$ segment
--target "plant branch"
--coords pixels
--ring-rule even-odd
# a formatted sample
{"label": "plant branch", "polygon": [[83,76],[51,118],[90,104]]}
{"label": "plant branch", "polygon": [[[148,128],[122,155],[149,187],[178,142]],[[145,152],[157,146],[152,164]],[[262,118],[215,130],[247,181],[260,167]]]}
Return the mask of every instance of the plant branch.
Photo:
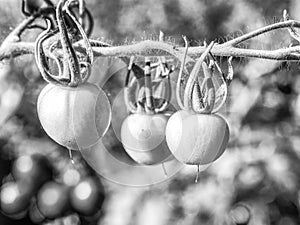
{"label": "plant branch", "polygon": [[[275,60],[300,60],[300,45],[272,50],[266,50],[248,49],[236,47],[235,46],[242,42],[262,34],[275,30],[285,28],[300,28],[300,22],[292,20],[285,21],[276,23],[256,30],[229,41],[222,44],[215,44],[211,51],[214,56],[251,57]],[[184,47],[177,47],[165,42],[148,40],[142,41],[141,42],[128,45],[118,46],[113,46],[105,45],[105,43],[95,40],[90,40],[95,57],[129,57],[134,55],[143,56],[174,56],[181,60],[184,54]],[[34,43],[26,42],[11,42],[7,44],[6,39],[0,48],[0,60],[25,54],[34,54]],[[190,57],[199,57],[205,50],[205,46],[199,46],[195,47],[188,47],[187,63],[192,60]],[[26,26],[34,20],[34,18],[28,18],[24,21],[9,35],[17,36],[22,33]],[[84,52],[83,42],[81,41],[74,44],[75,49]],[[50,45],[45,44],[45,48],[46,55]],[[58,49],[55,54],[62,54],[62,50]]]}

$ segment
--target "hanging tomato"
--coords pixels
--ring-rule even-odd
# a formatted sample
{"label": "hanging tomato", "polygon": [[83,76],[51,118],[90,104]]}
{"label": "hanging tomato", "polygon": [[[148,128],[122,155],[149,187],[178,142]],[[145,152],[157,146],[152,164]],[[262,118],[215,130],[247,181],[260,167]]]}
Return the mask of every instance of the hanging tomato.
{"label": "hanging tomato", "polygon": [[[162,113],[167,107],[169,102],[169,98],[164,99],[164,103],[157,107],[154,104],[152,93],[152,87],[150,61],[146,60],[146,65],[144,70],[133,64],[133,59],[131,59],[125,85],[125,100],[128,110],[134,113],[130,115],[123,121],[121,129],[121,139],[124,149],[133,160],[140,164],[149,165],[159,164],[174,158],[167,146],[165,138],[165,129],[168,121],[168,117]],[[144,74],[144,79],[137,80],[135,76],[129,83],[129,78],[131,69],[140,73],[145,73]],[[136,92],[139,96],[134,96]],[[139,91],[136,91],[137,87]],[[141,74],[137,76],[142,76]]]}
{"label": "hanging tomato", "polygon": [[108,98],[103,91],[93,84],[84,83],[75,88],[71,87],[61,87],[56,85],[48,84],[42,91],[39,96],[37,106],[38,115],[42,126],[49,136],[58,143],[72,150],[78,150],[81,148],[87,148],[93,145],[104,135],[108,128],[111,117],[111,110]]}
{"label": "hanging tomato", "polygon": [[[71,150],[77,150],[87,148],[93,145],[104,135],[108,128],[111,118],[111,109],[108,99],[103,90],[94,85],[86,83],[90,74],[91,66],[93,62],[93,52],[89,41],[83,28],[70,8],[70,1],[62,0],[57,4],[56,17],[60,34],[60,43],[64,53],[63,60],[54,54],[53,51],[57,43],[51,45],[48,60],[45,56],[44,49],[42,45],[45,40],[53,36],[55,32],[51,31],[51,21],[46,19],[48,27],[37,39],[36,43],[35,54],[38,67],[44,79],[49,83],[41,92],[38,98],[37,109],[38,115],[42,126],[46,132],[53,140]],[[80,58],[73,47],[66,26],[66,18],[71,19],[75,27],[81,34],[86,51]],[[57,65],[58,75],[51,74],[51,69],[48,64],[49,59],[53,60]]]}
{"label": "hanging tomato", "polygon": [[139,164],[143,164],[150,165],[160,163],[172,159],[171,153],[169,150],[165,140],[165,131],[168,119],[168,117],[162,114],[155,114],[151,115],[144,113],[134,113],[136,114],[129,115],[124,121],[122,125],[121,132],[121,137],[122,143],[126,151],[130,156],[134,160]]}
{"label": "hanging tomato", "polygon": [[220,157],[226,149],[229,138],[229,129],[225,120],[220,115],[201,114],[191,113],[184,110],[175,113],[169,120],[166,129],[166,139],[169,147],[176,158],[182,162],[187,164],[200,165],[211,163]]}
{"label": "hanging tomato", "polygon": [[[227,123],[223,117],[213,113],[219,110],[225,102],[227,95],[227,88],[226,83],[222,76],[220,79],[226,87],[219,86],[226,92],[219,96],[220,99],[216,100],[216,93],[212,75],[213,75],[212,71],[204,61],[213,45],[212,43],[195,64],[193,69],[188,79],[184,93],[184,101],[182,104],[180,97],[180,83],[184,62],[183,62],[180,75],[179,74],[177,89],[177,99],[179,104],[183,110],[179,111],[172,115],[168,122],[166,129],[166,137],[167,143],[173,155],[180,161],[186,164],[197,165],[202,165],[211,163],[220,157],[226,149],[229,138],[229,128]],[[205,77],[200,77],[201,73],[200,73],[202,69]],[[214,66],[213,62],[210,66]]]}

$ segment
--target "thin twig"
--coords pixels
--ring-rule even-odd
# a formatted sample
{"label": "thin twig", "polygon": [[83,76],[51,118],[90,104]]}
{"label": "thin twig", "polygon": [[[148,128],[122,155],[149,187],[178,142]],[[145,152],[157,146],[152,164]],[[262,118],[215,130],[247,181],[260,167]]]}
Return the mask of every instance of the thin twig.
{"label": "thin twig", "polygon": [[280,22],[263,27],[256,30],[248,33],[225,43],[223,43],[227,46],[235,46],[240,43],[247,40],[260,35],[267,32],[274,30],[279,29],[290,27],[300,27],[300,22],[293,20],[288,20],[286,21]]}

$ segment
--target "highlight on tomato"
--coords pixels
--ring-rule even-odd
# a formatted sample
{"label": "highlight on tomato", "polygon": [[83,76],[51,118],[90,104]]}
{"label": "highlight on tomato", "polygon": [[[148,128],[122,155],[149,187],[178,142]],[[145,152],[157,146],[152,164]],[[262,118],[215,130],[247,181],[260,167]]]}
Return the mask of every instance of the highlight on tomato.
{"label": "highlight on tomato", "polygon": [[128,116],[124,121],[122,125],[121,132],[121,139],[123,146],[125,150],[133,160],[140,164],[150,165],[162,163],[169,160],[173,159],[172,155],[166,143],[165,136],[165,132],[168,119],[167,115],[159,114],[150,114],[136,113]]}

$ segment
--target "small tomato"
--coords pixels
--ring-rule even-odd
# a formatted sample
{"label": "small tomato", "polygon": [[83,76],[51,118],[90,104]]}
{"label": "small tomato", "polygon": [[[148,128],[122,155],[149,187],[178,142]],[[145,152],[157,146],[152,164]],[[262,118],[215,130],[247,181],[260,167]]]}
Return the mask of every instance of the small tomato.
{"label": "small tomato", "polygon": [[48,84],[41,92],[38,98],[37,109],[38,115],[42,126],[49,136],[58,143],[72,150],[77,150],[90,147],[96,143],[106,132],[109,126],[111,118],[111,108],[108,99],[103,90],[92,84],[85,83],[75,87],[63,87],[51,84]]}
{"label": "small tomato", "polygon": [[4,184],[1,188],[0,198],[1,202],[1,210],[7,215],[13,215],[23,213],[21,212],[26,211],[29,205],[32,194],[26,186],[25,184],[25,186],[20,182],[9,182]]}
{"label": "small tomato", "polygon": [[63,185],[55,182],[48,182],[41,188],[38,194],[37,198],[37,202],[38,208],[42,214],[43,215],[47,218],[56,218],[60,216],[63,216],[68,209],[69,207],[69,203],[68,192],[67,188]]}
{"label": "small tomato", "polygon": [[171,159],[173,159],[172,155],[166,143],[165,138],[165,131],[168,119],[168,117],[162,114],[154,114],[136,113],[128,116],[124,121],[122,125],[121,132],[121,140],[125,150],[133,160],[140,164],[151,165],[162,163]]}
{"label": "small tomato", "polygon": [[28,155],[24,155],[17,158],[13,164],[12,169],[12,173],[13,177],[17,180],[20,180],[25,183],[32,187],[33,190],[36,190],[44,183],[52,178],[52,168],[49,161],[48,161],[47,157],[39,154],[35,154],[30,156]]}
{"label": "small tomato", "polygon": [[229,138],[229,130],[227,122],[220,116],[213,114],[201,114],[191,113],[185,110],[181,110],[172,115],[169,120],[166,129],[166,140],[169,147],[174,156],[180,161],[186,164],[197,165],[202,165],[210,163],[214,161],[222,155],[226,148]]}
{"label": "small tomato", "polygon": [[82,214],[86,216],[91,216],[97,212],[102,206],[105,197],[103,189],[99,183],[94,179],[90,177],[82,180],[71,190],[70,195],[70,201],[73,208],[80,214]]}

